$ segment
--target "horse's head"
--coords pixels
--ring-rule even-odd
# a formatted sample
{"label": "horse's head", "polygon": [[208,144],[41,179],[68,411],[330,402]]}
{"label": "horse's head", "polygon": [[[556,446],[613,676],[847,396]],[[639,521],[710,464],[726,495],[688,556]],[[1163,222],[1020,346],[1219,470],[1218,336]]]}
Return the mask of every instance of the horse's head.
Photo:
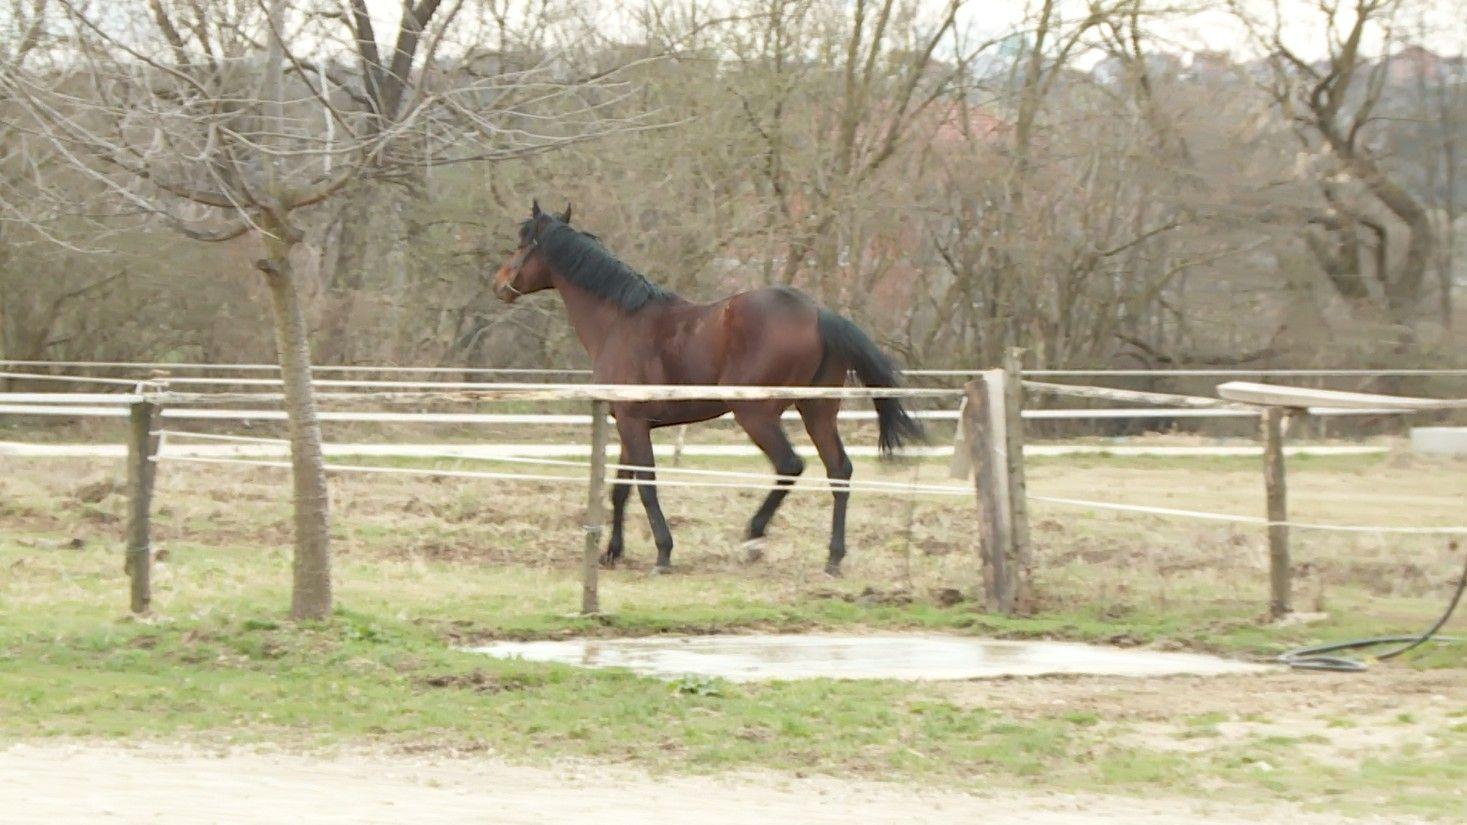
{"label": "horse's head", "polygon": [[517,248],[511,257],[500,266],[494,277],[493,290],[498,299],[510,304],[519,297],[552,287],[551,272],[546,256],[540,246],[540,241],[544,234],[560,224],[570,224],[571,208],[568,204],[563,214],[557,216],[541,211],[537,200],[532,203],[531,217],[520,225]]}

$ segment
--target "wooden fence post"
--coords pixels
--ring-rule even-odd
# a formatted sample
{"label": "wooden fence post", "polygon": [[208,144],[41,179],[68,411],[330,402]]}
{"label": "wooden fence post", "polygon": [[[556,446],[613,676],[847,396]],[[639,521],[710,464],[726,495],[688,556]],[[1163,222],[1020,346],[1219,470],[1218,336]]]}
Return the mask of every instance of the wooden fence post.
{"label": "wooden fence post", "polygon": [[968,445],[970,438],[965,432],[967,417],[966,413],[968,401],[965,394],[960,400],[958,410],[958,420],[955,429],[953,448],[953,455],[949,464],[949,477],[956,479],[966,479],[973,470],[973,466]]}
{"label": "wooden fence post", "polygon": [[1270,584],[1270,614],[1275,620],[1291,612],[1291,564],[1289,542],[1289,528],[1283,523],[1287,521],[1287,490],[1283,444],[1288,412],[1282,407],[1268,406],[1262,414],[1262,432],[1264,444],[1264,472],[1268,525]]}
{"label": "wooden fence post", "polygon": [[963,420],[967,445],[974,470],[974,478],[979,514],[979,552],[982,566],[985,602],[988,609],[1006,615],[1014,612],[1016,591],[1015,580],[1017,571],[1013,562],[1011,491],[1008,475],[1006,416],[1004,411],[1005,385],[1003,370],[985,370],[978,379],[965,385],[966,401]]}
{"label": "wooden fence post", "polygon": [[150,511],[156,467],[154,460],[158,450],[159,439],[153,433],[158,417],[158,405],[146,400],[130,404],[127,469],[129,506],[124,568],[130,579],[130,609],[135,614],[146,614],[150,611],[152,551],[150,537]]}
{"label": "wooden fence post", "polygon": [[608,439],[607,417],[609,412],[609,402],[598,400],[591,403],[592,433],[589,488],[587,498],[585,530],[585,543],[582,562],[583,591],[582,596],[582,614],[593,615],[599,613],[598,581],[600,542],[604,519],[606,451]]}
{"label": "wooden fence post", "polygon": [[1033,607],[1030,586],[1032,564],[1027,503],[1027,489],[1023,451],[1024,447],[1022,363],[1023,348],[1011,347],[1006,350],[1003,366],[1004,388],[1004,405],[1007,472],[1014,583],[1014,610],[1020,613],[1030,613]]}

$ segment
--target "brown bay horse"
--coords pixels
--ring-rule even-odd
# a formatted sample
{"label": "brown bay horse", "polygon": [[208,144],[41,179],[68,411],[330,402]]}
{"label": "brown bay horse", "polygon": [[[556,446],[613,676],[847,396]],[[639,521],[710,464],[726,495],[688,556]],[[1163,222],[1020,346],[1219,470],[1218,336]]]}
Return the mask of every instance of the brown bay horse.
{"label": "brown bay horse", "polygon": [[[570,207],[560,216],[542,212],[537,202],[519,231],[517,251],[496,272],[493,289],[505,303],[550,288],[560,293],[573,329],[591,358],[594,383],[666,385],[843,386],[850,370],[869,387],[897,387],[901,375],[884,353],[851,321],[819,306],[806,295],[787,287],[765,287],[709,303],[693,303],[655,285],[611,254],[594,236],[570,227]],[[804,465],[782,428],[781,414],[795,405],[831,480],[849,480],[853,470],[837,428],[838,399],[781,400],[620,402],[611,404],[621,445],[620,464],[647,470],[620,469],[612,494],[612,528],[602,563],[611,567],[623,554],[623,517],[632,481],[655,481],[651,429],[709,420],[729,412],[771,462],[780,479],[750,520],[745,536],[750,560],[756,559],[768,525]],[[876,399],[880,452],[887,455],[907,440],[921,437],[921,429],[896,398]],[[673,540],[652,484],[637,484],[657,549],[656,572],[669,571]],[[849,491],[836,489],[826,572],[838,576],[845,551],[845,521]]]}

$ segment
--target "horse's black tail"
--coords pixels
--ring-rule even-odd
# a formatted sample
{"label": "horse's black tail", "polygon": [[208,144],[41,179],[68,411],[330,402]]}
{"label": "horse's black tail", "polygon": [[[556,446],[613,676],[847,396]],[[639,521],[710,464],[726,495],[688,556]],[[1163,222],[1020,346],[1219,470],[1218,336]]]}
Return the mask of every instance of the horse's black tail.
{"label": "horse's black tail", "polygon": [[[896,387],[901,385],[901,374],[891,361],[857,325],[843,316],[822,308],[818,315],[818,327],[827,355],[834,355],[849,363],[863,385],[869,387]],[[911,417],[897,398],[878,398],[873,401],[877,413],[879,426],[879,450],[882,455],[889,455],[906,441],[926,439],[921,425]]]}

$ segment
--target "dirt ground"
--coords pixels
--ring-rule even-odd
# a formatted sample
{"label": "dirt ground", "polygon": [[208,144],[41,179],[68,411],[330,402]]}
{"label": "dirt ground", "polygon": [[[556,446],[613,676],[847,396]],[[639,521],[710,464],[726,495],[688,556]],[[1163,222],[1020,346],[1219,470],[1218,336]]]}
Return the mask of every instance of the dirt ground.
{"label": "dirt ground", "polygon": [[[1092,711],[1106,718],[1134,722],[1160,722],[1186,716],[1245,717],[1256,720],[1298,719],[1303,724],[1317,724],[1333,716],[1372,717],[1409,712],[1427,717],[1467,711],[1467,685],[1456,670],[1418,671],[1399,666],[1379,665],[1362,673],[1321,673],[1283,670],[1254,674],[1123,679],[1099,676],[998,679],[934,683],[956,703],[979,706],[1017,718],[1052,715],[1060,708]],[[1429,719],[1397,723],[1402,728],[1428,736],[1431,725]]]}
{"label": "dirt ground", "polygon": [[1201,752],[1251,740],[1285,738],[1300,748],[1300,754],[1321,763],[1353,771],[1373,755],[1412,748],[1423,761],[1443,757],[1441,732],[1458,724],[1467,706],[1467,687],[1457,670],[1414,671],[1407,668],[1379,665],[1363,673],[1321,673],[1282,671],[1261,674],[1123,679],[1092,677],[982,680],[942,683],[939,689],[953,701],[1021,718],[1070,713],[1093,714],[1112,740],[1156,751]]}
{"label": "dirt ground", "polygon": [[491,822],[503,825],[575,821],[606,824],[696,820],[705,825],[716,823],[983,822],[987,825],[1222,825],[1362,823],[1410,823],[1412,818],[1345,819],[1283,807],[1237,807],[1205,800],[1132,799],[1082,795],[994,793],[980,796],[855,781],[743,773],[729,777],[653,777],[614,767],[568,763],[549,768],[519,767],[480,758],[432,757],[356,751],[325,757],[179,746],[44,742],[15,744],[0,750],[0,822],[138,822],[161,823],[308,822],[343,823]]}

